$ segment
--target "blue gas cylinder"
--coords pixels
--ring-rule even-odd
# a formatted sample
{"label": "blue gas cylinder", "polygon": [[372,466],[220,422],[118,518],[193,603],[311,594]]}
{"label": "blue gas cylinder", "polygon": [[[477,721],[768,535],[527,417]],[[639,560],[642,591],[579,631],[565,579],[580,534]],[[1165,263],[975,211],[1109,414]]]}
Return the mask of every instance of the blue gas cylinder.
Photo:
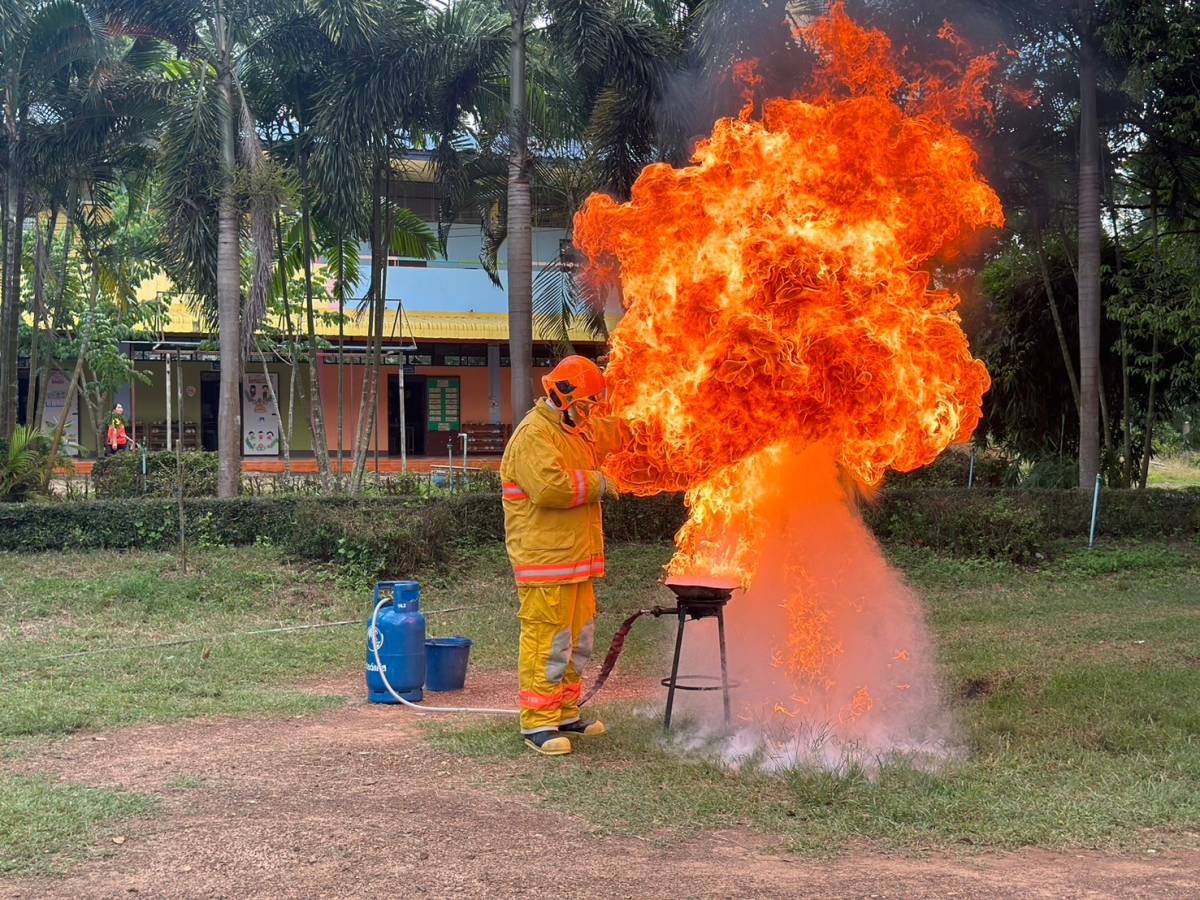
{"label": "blue gas cylinder", "polygon": [[[395,698],[389,693],[380,676],[380,668],[393,689],[407,701],[417,702],[422,700],[426,666],[425,649],[426,619],[420,611],[420,587],[416,581],[380,582],[375,586],[373,608],[382,598],[391,597],[390,602],[380,609],[374,629],[368,629],[365,673],[369,700],[378,703],[396,703]],[[380,666],[374,660],[377,649]]]}

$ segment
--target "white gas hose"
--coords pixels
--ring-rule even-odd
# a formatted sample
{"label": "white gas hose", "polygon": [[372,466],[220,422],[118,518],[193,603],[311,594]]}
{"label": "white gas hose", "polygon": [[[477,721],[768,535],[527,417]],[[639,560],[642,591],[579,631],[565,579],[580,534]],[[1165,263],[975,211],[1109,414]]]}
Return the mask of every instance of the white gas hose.
{"label": "white gas hose", "polygon": [[[519,715],[519,710],[514,709],[459,707],[435,707],[419,705],[404,698],[392,687],[388,680],[378,652],[378,646],[373,637],[369,637],[370,644],[379,675],[388,693],[399,702],[421,713],[473,713],[503,715]],[[381,608],[392,602],[391,598],[384,597],[376,605],[372,614],[370,636],[377,634],[377,617]]]}

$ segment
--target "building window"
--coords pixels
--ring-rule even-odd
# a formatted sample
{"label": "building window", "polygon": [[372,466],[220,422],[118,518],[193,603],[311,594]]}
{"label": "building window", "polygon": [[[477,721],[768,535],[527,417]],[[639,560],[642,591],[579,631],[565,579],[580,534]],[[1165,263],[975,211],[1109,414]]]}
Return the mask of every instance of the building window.
{"label": "building window", "polygon": [[450,367],[487,367],[487,351],[486,344],[471,344],[434,344],[434,361],[432,365]]}
{"label": "building window", "polygon": [[425,344],[417,344],[416,349],[405,354],[407,365],[414,366],[433,366],[434,354],[433,345]]}
{"label": "building window", "polygon": [[[533,347],[532,360],[532,365],[537,368],[551,368],[559,362],[564,354],[561,348],[554,344],[535,343]],[[604,350],[603,345],[597,344],[575,345],[574,353],[595,360]],[[508,344],[502,344],[500,348],[500,363],[502,367],[507,368],[511,367],[511,357]]]}

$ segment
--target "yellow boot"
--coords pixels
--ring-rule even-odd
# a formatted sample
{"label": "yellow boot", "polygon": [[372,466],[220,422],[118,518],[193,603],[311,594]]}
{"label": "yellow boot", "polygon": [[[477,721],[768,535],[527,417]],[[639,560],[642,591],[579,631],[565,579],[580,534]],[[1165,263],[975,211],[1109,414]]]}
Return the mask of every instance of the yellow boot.
{"label": "yellow boot", "polygon": [[570,740],[566,737],[553,730],[543,730],[524,735],[525,744],[529,747],[542,755],[553,756],[566,755],[572,753],[572,746]]}

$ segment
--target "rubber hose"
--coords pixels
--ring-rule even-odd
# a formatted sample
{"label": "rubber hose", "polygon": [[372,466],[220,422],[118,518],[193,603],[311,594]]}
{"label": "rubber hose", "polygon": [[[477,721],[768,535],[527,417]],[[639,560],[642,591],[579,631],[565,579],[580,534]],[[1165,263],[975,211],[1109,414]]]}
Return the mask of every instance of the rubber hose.
{"label": "rubber hose", "polygon": [[587,704],[599,690],[603,687],[612,671],[623,649],[625,640],[634,622],[644,614],[653,614],[655,610],[639,610],[624,621],[614,636],[613,640],[602,667],[594,683],[580,702],[581,706]]}

